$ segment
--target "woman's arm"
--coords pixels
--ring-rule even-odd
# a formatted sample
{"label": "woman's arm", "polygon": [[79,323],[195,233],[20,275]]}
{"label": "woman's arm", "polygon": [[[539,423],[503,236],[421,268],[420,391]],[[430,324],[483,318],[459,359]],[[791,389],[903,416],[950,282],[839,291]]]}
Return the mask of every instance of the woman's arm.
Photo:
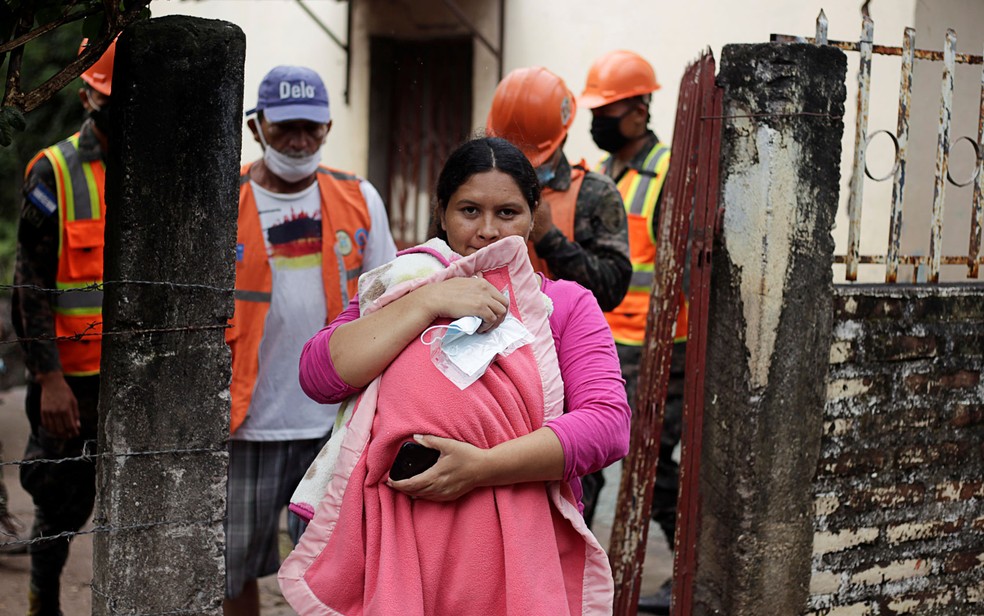
{"label": "woman's arm", "polygon": [[628,446],[630,411],[624,394],[624,384],[610,331],[594,297],[582,287],[568,283],[555,287],[549,282],[547,290],[556,307],[550,319],[565,387],[565,395],[568,412],[536,431],[486,450],[455,440],[427,435],[414,437],[420,444],[442,451],[441,457],[433,467],[417,476],[398,482],[389,482],[390,486],[412,496],[438,501],[453,500],[478,487],[505,485],[533,481],[570,480],[597,470],[625,456]]}
{"label": "woman's arm", "polygon": [[475,488],[515,484],[525,482],[558,480],[562,478],[565,466],[564,453],[559,440],[553,430],[543,427],[529,434],[499,444],[489,449],[482,449],[468,443],[431,435],[414,435],[415,440],[422,445],[441,451],[441,457],[435,465],[420,475],[396,482],[389,480],[388,485],[412,497],[438,501],[452,501]]}
{"label": "woman's arm", "polygon": [[[550,422],[547,426],[557,434],[565,453],[564,479],[569,480],[594,472],[624,457],[628,449],[631,412],[626,397],[617,354],[610,330],[595,300],[588,291],[570,283],[555,282],[553,288],[566,287],[553,296],[555,309],[551,318],[561,371],[564,380],[566,413]],[[567,301],[561,301],[560,292],[567,295]]]}
{"label": "woman's arm", "polygon": [[454,278],[423,286],[392,302],[377,311],[335,328],[329,340],[330,358],[340,378],[354,388],[363,388],[379,375],[406,346],[437,318],[445,317],[453,319],[471,315],[482,317],[483,325],[478,331],[487,331],[498,325],[507,313],[508,299],[482,278]]}

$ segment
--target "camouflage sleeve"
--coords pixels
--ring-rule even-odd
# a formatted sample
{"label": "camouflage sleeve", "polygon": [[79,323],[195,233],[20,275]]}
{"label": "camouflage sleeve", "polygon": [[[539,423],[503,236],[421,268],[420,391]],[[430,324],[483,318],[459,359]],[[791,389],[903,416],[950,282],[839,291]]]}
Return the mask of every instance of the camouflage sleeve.
{"label": "camouflage sleeve", "polygon": [[[17,238],[17,246],[14,285],[29,285],[45,289],[54,289],[58,263],[58,213],[50,211],[55,182],[52,168],[47,159],[41,158],[33,167],[25,182],[24,196]],[[56,335],[50,293],[27,288],[15,288],[12,297],[12,318],[16,334],[21,338],[50,337]],[[52,339],[20,343],[25,353],[27,368],[34,374],[62,370],[56,344]]]}
{"label": "camouflage sleeve", "polygon": [[628,288],[632,272],[629,251],[627,222],[622,199],[614,183],[608,177],[589,171],[583,181],[576,201],[574,241],[569,241],[558,228],[551,230],[535,246],[536,253],[546,260],[552,273],[559,278],[574,281],[592,291],[603,311],[610,311],[620,303]]}

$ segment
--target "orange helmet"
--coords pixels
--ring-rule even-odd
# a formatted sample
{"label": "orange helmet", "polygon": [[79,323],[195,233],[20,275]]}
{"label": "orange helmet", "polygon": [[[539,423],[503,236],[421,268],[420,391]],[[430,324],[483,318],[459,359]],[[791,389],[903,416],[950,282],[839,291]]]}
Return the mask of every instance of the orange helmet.
{"label": "orange helmet", "polygon": [[[103,55],[88,69],[81,76],[82,80],[95,90],[106,96],[111,96],[113,67],[114,67],[116,39],[115,38]],[[79,52],[80,54],[84,50],[88,43],[88,39],[83,39]]]}
{"label": "orange helmet", "polygon": [[660,88],[653,68],[644,58],[631,51],[619,50],[606,54],[594,62],[589,71],[585,87],[579,99],[579,103],[591,110],[619,100],[650,93]]}
{"label": "orange helmet", "polygon": [[566,136],[576,114],[576,103],[573,95],[561,78],[541,66],[513,70],[500,82],[495,91],[486,127],[489,134],[506,139],[521,149],[534,167],[539,166],[551,156]]}

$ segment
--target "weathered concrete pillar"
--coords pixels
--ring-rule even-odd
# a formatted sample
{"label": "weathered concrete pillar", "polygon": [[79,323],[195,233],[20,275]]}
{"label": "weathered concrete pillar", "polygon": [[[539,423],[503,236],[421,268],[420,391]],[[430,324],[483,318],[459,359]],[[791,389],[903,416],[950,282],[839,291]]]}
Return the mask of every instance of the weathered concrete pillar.
{"label": "weathered concrete pillar", "polygon": [[100,421],[97,524],[108,528],[94,537],[93,614],[221,614],[227,455],[223,446],[228,434],[230,359],[223,328],[233,309],[234,262],[241,139],[245,37],[240,28],[225,22],[185,17],[168,17],[140,23],[123,32],[117,47],[113,89],[114,139],[108,159],[104,321],[108,335],[103,343]]}
{"label": "weathered concrete pillar", "polygon": [[826,374],[831,338],[831,270],[833,242],[830,234],[837,208],[846,63],[844,53],[828,46],[763,44],[725,46],[718,81],[724,88],[724,120],[720,173],[724,215],[721,245],[715,247],[709,321],[700,486],[701,508],[693,613],[734,615],[801,614],[807,601],[813,535],[811,485],[819,452]]}

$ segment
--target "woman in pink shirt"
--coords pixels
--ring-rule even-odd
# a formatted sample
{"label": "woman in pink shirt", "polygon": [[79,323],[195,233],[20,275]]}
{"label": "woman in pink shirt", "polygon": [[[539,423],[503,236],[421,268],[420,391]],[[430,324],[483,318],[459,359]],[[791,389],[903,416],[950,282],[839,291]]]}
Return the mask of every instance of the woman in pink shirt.
{"label": "woman in pink shirt", "polygon": [[[431,434],[413,435],[418,443],[441,453],[435,464],[421,473],[398,482],[382,474],[380,482],[422,506],[403,519],[420,538],[411,556],[424,579],[422,609],[411,599],[399,604],[399,613],[498,613],[531,604],[539,590],[511,582],[509,558],[529,560],[518,569],[535,572],[539,555],[514,556],[505,550],[504,592],[493,579],[456,579],[457,575],[485,556],[458,555],[464,565],[435,574],[445,556],[435,560],[423,552],[447,549],[447,528],[431,533],[421,527],[430,503],[463,502],[478,491],[504,486],[568,484],[576,532],[590,534],[579,515],[581,491],[579,478],[619,460],[627,453],[630,415],[614,344],[605,319],[592,293],[571,281],[541,279],[540,290],[553,302],[548,322],[563,383],[563,414],[524,434],[487,447]],[[412,342],[436,321],[475,315],[483,319],[479,331],[490,331],[500,325],[510,311],[510,300],[483,277],[455,277],[422,286],[360,318],[358,298],[353,299],[346,310],[307,343],[300,360],[300,384],[309,397],[322,403],[337,402],[361,391],[387,370]],[[511,235],[528,239],[541,194],[533,166],[517,148],[500,138],[482,138],[469,141],[451,154],[440,176],[437,188],[438,235],[462,258]],[[562,603],[571,605],[570,614],[600,614],[610,610],[610,588],[587,591],[571,588],[568,575]],[[378,573],[359,577],[365,589],[357,605],[342,599],[357,613],[388,613],[398,607],[370,588]],[[312,597],[332,584],[345,588],[345,566],[326,575],[332,582],[309,580],[319,576],[308,573],[295,577],[316,590],[299,593]],[[311,550],[306,562],[320,563],[350,557],[342,545],[334,555],[321,546]],[[607,574],[607,562],[593,565],[589,555],[583,580]],[[466,605],[454,589],[456,582],[478,585]],[[382,577],[390,557],[372,554],[352,556],[357,564],[375,557]],[[569,572],[571,562],[561,548],[559,568]],[[585,564],[584,548],[574,548],[574,562]],[[566,545],[563,528],[557,533],[558,545]],[[386,497],[383,513],[395,503]],[[498,507],[505,507],[508,499],[500,496]],[[347,609],[334,605],[331,609],[348,614]],[[445,400],[434,399],[434,405],[448,404]],[[372,425],[375,436],[379,415]],[[453,517],[447,524],[462,523]]]}

